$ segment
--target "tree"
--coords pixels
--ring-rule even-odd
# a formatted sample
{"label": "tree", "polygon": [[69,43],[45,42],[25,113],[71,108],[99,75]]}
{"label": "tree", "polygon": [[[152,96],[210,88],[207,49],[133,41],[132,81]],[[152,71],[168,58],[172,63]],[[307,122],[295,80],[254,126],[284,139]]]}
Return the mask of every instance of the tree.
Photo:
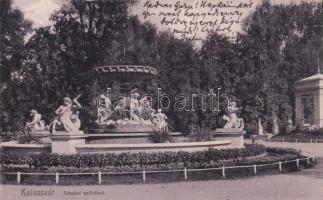
{"label": "tree", "polygon": [[[318,23],[322,10],[319,5],[316,9],[316,4],[307,3],[286,5],[278,5],[272,6],[268,1],[264,1],[246,21],[244,25],[245,33],[239,36],[238,41],[241,47],[243,58],[243,64],[249,66],[247,72],[248,76],[241,78],[249,81],[244,84],[240,84],[241,91],[247,95],[243,99],[243,104],[247,107],[243,111],[244,115],[249,117],[249,123],[257,119],[251,119],[250,116],[259,117],[263,118],[267,121],[276,121],[272,118],[279,117],[278,121],[283,127],[293,116],[294,97],[293,88],[294,81],[314,73],[312,65],[314,56],[318,48],[317,43],[317,32],[313,28],[313,24]],[[262,105],[260,108],[254,105]],[[250,90],[248,85],[253,88]],[[248,93],[248,88],[251,92]],[[301,64],[296,62],[303,62]]]}
{"label": "tree", "polygon": [[2,0],[0,3],[0,113],[10,113],[6,117],[8,118],[9,126],[14,130],[18,129],[21,124],[22,118],[23,112],[22,114],[23,105],[20,104],[21,102],[19,97],[21,92],[21,88],[17,87],[17,83],[23,78],[20,75],[21,68],[25,53],[24,42],[25,37],[31,30],[31,22],[25,20],[23,14],[20,10],[12,8],[12,0]]}
{"label": "tree", "polygon": [[241,78],[245,70],[240,64],[239,55],[239,48],[238,44],[232,42],[226,37],[215,33],[208,36],[206,40],[204,41],[200,50],[198,54],[198,67],[196,70],[200,73],[200,77],[201,81],[199,86],[204,93],[208,93],[210,89],[213,89],[216,93],[218,88],[221,88],[221,92],[220,95],[226,95],[229,99],[223,97],[219,97],[220,102],[220,106],[221,112],[215,112],[210,111],[200,114],[200,117],[207,118],[213,118],[215,122],[218,126],[219,116],[224,114],[228,101],[235,101],[240,104],[240,95],[237,89],[240,84]]}
{"label": "tree", "polygon": [[[195,81],[191,80],[197,75],[194,71],[194,50],[192,44],[176,39],[168,33],[157,34],[157,28],[148,23],[142,23],[135,17],[128,17],[128,7],[134,1],[114,1],[116,0],[90,2],[81,0],[74,0],[64,6],[51,17],[54,23],[52,27],[44,27],[37,29],[35,34],[26,45],[28,52],[24,64],[23,79],[24,91],[30,107],[35,106],[42,112],[51,113],[60,99],[66,95],[72,96],[82,92],[81,102],[85,105],[85,115],[92,115],[89,108],[96,91],[103,91],[102,85],[98,84],[93,68],[99,65],[108,65],[128,63],[132,64],[151,65],[159,69],[160,73],[159,80],[161,85],[165,83],[162,88],[172,95],[178,92],[190,90]],[[173,70],[172,75],[168,76],[165,72],[170,72]],[[167,87],[171,85],[179,86],[177,88]],[[31,96],[30,91],[34,91]]]}
{"label": "tree", "polygon": [[31,22],[24,19],[23,14],[20,10],[12,8],[12,0],[2,0],[0,3],[0,73],[0,82],[8,82],[12,76],[14,71],[19,69],[21,61],[23,56],[24,44],[24,38],[31,30]]}
{"label": "tree", "polygon": [[34,34],[26,44],[26,57],[23,64],[23,70],[20,74],[22,78],[21,88],[24,88],[22,96],[26,99],[28,108],[36,107],[41,113],[48,113],[47,120],[51,118],[53,111],[58,105],[64,96],[74,97],[79,94],[83,94],[81,100],[85,105],[90,104],[91,100],[89,88],[93,88],[93,85],[96,79],[93,68],[103,63],[107,64],[115,62],[114,55],[119,53],[110,49],[115,41],[120,42],[128,22],[128,7],[134,1],[124,1],[120,2],[114,0],[89,2],[84,0],[74,0],[65,4],[60,10],[55,12],[51,17],[54,26],[37,28]]}
{"label": "tree", "polygon": [[[195,49],[191,43],[177,39],[170,32],[158,32],[154,25],[140,22],[136,16],[130,16],[127,9],[136,1],[100,0],[96,1],[74,0],[68,2],[52,15],[53,26],[36,29],[34,34],[25,45],[24,37],[30,29],[30,23],[24,19],[20,11],[11,8],[11,0],[2,0],[0,4],[0,54],[1,83],[0,87],[1,101],[0,109],[13,114],[17,119],[33,107],[44,113],[51,113],[63,97],[67,95],[73,97],[82,92],[81,102],[85,109],[81,116],[85,123],[93,114],[90,105],[94,97],[107,86],[100,83],[93,69],[101,65],[128,64],[149,65],[157,68],[159,72],[156,85],[148,83],[136,83],[139,89],[156,95],[157,87],[162,88],[164,92],[173,97],[179,94],[183,94],[190,98],[192,94],[207,94],[209,90],[221,87],[221,94],[225,93],[243,107],[241,114],[245,120],[248,132],[252,132],[260,117],[270,126],[276,117],[281,126],[293,116],[294,98],[293,81],[316,73],[316,60],[319,53],[320,37],[319,29],[314,26],[321,23],[322,6],[310,3],[283,5],[271,5],[269,1],[263,1],[244,23],[244,32],[239,35],[234,43],[224,36],[211,33],[203,43],[201,49]],[[205,112],[196,108],[195,112],[168,110],[167,114],[179,130],[187,131],[190,123],[202,124],[205,120],[218,118],[218,113],[209,110]],[[196,100],[196,106],[201,106],[201,100]],[[191,105],[191,98],[187,103]],[[45,118],[50,119],[50,114]],[[174,101],[170,106],[174,106]]]}

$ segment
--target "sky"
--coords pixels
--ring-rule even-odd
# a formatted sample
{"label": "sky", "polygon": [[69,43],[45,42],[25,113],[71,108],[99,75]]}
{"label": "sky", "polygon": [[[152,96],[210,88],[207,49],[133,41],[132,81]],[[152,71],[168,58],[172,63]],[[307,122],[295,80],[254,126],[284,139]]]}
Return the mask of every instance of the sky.
{"label": "sky", "polygon": [[18,8],[24,12],[25,17],[33,22],[33,27],[37,27],[46,26],[51,24],[49,18],[52,13],[56,10],[58,10],[61,6],[61,2],[56,0],[13,0],[13,6]]}
{"label": "sky", "polygon": [[[56,10],[59,10],[61,6],[66,0],[13,0],[13,6],[21,9],[24,13],[26,18],[33,22],[33,27],[35,28],[43,26],[51,25],[52,24],[49,18],[52,13]],[[142,14],[144,10],[143,6],[146,1],[156,2],[157,0],[137,0],[139,1],[136,6],[131,8],[131,13],[138,16],[141,21],[145,21],[149,21],[154,24],[161,30],[169,30],[169,26],[163,25],[160,24],[161,17],[149,17],[145,20]],[[224,2],[238,2],[236,1],[243,2],[248,2],[252,1],[253,3],[252,8],[243,10],[242,18],[244,18],[257,7],[256,6],[260,4],[262,0],[221,0]],[[311,2],[322,2],[322,0],[271,0],[272,4],[288,3],[292,2],[294,3],[298,3],[302,1]],[[181,0],[182,2],[196,4],[194,3],[203,0]],[[241,30],[240,24],[234,24],[233,28],[235,32]],[[179,0],[159,0],[161,2],[165,2],[174,3]],[[209,0],[209,2],[220,2],[220,0]]]}

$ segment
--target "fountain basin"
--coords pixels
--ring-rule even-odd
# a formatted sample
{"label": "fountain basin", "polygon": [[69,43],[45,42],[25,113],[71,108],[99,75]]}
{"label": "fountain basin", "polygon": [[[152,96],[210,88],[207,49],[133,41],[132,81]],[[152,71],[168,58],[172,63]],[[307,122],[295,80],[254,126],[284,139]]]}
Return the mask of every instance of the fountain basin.
{"label": "fountain basin", "polygon": [[35,153],[50,153],[51,151],[51,145],[50,143],[38,144],[37,143],[33,144],[20,144],[16,141],[8,141],[10,142],[5,142],[1,144],[0,145],[2,153],[22,153],[26,154]]}
{"label": "fountain basin", "polygon": [[[93,134],[89,134],[87,138],[86,139],[86,143],[89,144],[130,144],[149,143],[153,143],[150,139],[151,133],[147,132],[140,132],[136,133],[132,132],[124,133],[118,133],[114,132],[116,133]],[[182,133],[178,132],[171,132],[173,133],[169,133],[169,135],[172,139],[172,141],[176,143],[185,141],[185,138]]]}
{"label": "fountain basin", "polygon": [[217,140],[227,140],[227,139],[231,140],[230,148],[243,148],[244,146],[243,137],[245,133],[246,132],[236,128],[219,128],[214,131],[211,132],[212,136]]}
{"label": "fountain basin", "polygon": [[95,153],[119,153],[130,152],[134,153],[143,152],[160,152],[171,151],[175,152],[180,151],[185,151],[190,152],[206,150],[209,148],[223,149],[226,148],[233,148],[230,144],[231,140],[208,141],[202,142],[187,142],[165,143],[141,143],[133,144],[135,143],[127,144],[85,144],[85,137],[77,137],[77,141],[75,137],[61,136],[63,137],[56,136],[56,138],[52,140],[52,144],[19,144],[15,141],[6,142],[1,144],[1,148],[3,153],[16,153],[20,152],[29,154],[30,153],[56,153],[60,154]]}
{"label": "fountain basin", "polygon": [[50,136],[51,143],[41,144],[18,144],[17,141],[5,142],[0,145],[3,152],[45,153],[71,154],[98,153],[102,153],[145,152],[185,151],[189,152],[200,151],[210,148],[220,149],[231,148],[244,148],[243,139],[244,132],[236,129],[217,129],[216,131],[212,132],[214,140],[212,141],[196,142],[187,142],[185,136],[179,132],[170,133],[170,135],[173,139],[173,143],[152,143],[149,139],[150,133],[122,133],[100,134],[56,134]]}
{"label": "fountain basin", "polygon": [[93,135],[94,134],[118,134],[137,133],[153,133],[156,129],[157,127],[147,125],[137,124],[126,124],[122,125],[119,125],[115,127],[111,128],[107,127],[102,127],[91,129],[89,130],[89,134]]}
{"label": "fountain basin", "polygon": [[231,142],[230,140],[224,140],[220,141],[216,141],[196,142],[186,143],[188,142],[176,143],[163,143],[141,144],[87,144],[77,145],[75,148],[78,153],[122,153],[129,152],[133,153],[146,152],[161,152],[170,151],[174,152],[183,151],[190,152],[206,150],[209,148],[215,148],[220,149],[227,148]]}

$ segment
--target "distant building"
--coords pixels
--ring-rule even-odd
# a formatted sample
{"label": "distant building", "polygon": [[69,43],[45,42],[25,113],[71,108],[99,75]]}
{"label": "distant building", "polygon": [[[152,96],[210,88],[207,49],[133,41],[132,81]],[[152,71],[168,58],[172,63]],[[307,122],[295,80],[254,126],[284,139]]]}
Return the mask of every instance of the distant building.
{"label": "distant building", "polygon": [[323,75],[319,71],[318,73],[309,77],[299,80],[295,82],[295,112],[296,116],[295,119],[296,124],[300,126],[302,129],[311,127],[322,128],[323,126]]}

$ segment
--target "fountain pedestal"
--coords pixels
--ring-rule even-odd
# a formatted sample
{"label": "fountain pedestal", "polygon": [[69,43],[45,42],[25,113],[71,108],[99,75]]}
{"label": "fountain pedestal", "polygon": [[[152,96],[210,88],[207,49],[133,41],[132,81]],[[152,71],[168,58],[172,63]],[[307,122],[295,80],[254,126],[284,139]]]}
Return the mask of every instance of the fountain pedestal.
{"label": "fountain pedestal", "polygon": [[214,131],[211,132],[215,140],[230,140],[231,142],[231,144],[227,147],[230,148],[244,148],[243,136],[245,133],[246,132],[238,128],[219,128]]}
{"label": "fountain pedestal", "polygon": [[51,146],[52,149],[51,150],[52,153],[65,154],[73,154],[77,153],[76,150],[76,145],[85,144],[85,138],[89,136],[85,135],[84,135],[83,131],[72,131],[68,132],[64,131],[57,131],[55,134],[50,137],[52,141]]}

